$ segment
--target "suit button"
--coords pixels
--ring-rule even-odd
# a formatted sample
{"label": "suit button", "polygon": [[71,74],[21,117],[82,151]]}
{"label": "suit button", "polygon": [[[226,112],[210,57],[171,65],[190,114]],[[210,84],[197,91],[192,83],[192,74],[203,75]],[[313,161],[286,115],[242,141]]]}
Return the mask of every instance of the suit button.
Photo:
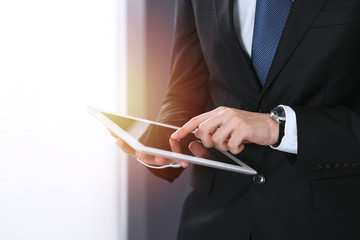
{"label": "suit button", "polygon": [[324,166],[325,170],[326,169],[332,168],[333,164],[331,163],[326,163]]}
{"label": "suit button", "polygon": [[317,171],[318,170],[322,170],[324,167],[324,163],[318,163],[316,166]]}
{"label": "suit button", "polygon": [[337,168],[342,167],[342,163],[335,163],[334,166],[334,168]]}
{"label": "suit button", "polygon": [[354,168],[359,167],[360,165],[360,163],[352,163],[351,167]]}
{"label": "suit button", "polygon": [[265,183],[265,177],[263,175],[259,174],[258,174],[253,177],[253,181],[255,185],[260,185]]}
{"label": "suit button", "polygon": [[343,164],[343,168],[347,168],[351,166],[351,163],[347,163],[347,162]]}

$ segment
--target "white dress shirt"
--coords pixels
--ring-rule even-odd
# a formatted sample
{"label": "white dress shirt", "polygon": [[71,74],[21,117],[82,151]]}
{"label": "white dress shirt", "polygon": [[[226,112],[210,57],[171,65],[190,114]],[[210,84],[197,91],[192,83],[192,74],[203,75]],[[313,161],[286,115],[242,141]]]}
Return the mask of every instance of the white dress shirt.
{"label": "white dress shirt", "polygon": [[[256,0],[234,0],[233,12],[234,20],[234,24],[238,39],[241,45],[250,58],[251,56],[252,42],[255,20]],[[286,117],[284,136],[279,146],[274,149],[286,152],[291,153],[297,154],[297,148],[298,144],[297,137],[297,130],[296,115],[294,111],[291,107],[287,106],[281,105],[285,109]]]}

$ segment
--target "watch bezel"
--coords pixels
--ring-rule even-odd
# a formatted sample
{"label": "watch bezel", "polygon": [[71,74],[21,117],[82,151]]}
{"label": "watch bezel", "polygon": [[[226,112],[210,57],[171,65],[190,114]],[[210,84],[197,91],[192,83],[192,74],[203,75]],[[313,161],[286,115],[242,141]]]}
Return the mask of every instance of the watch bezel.
{"label": "watch bezel", "polygon": [[286,116],[285,109],[281,106],[279,106],[271,110],[270,115],[270,117],[277,121],[278,123],[283,122],[287,121],[286,120]]}

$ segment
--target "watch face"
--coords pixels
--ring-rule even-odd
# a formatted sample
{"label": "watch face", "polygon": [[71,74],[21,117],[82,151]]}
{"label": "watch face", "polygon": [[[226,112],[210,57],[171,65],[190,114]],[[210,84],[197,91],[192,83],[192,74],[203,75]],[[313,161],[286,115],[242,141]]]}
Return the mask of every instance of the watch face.
{"label": "watch face", "polygon": [[284,108],[279,106],[279,107],[274,108],[271,112],[274,116],[275,117],[279,120],[281,121],[285,121],[286,120],[286,116]]}

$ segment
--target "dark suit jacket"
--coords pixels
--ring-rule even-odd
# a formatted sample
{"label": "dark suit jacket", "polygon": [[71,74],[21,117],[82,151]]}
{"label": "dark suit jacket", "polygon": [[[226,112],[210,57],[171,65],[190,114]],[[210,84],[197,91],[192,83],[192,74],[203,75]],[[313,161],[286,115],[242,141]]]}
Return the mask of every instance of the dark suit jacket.
{"label": "dark suit jacket", "polygon": [[[253,240],[267,239],[286,240],[333,239],[360,240],[360,44],[360,0],[295,0],[264,88],[260,84],[249,60],[238,41],[233,24],[233,0],[176,0],[176,29],[173,50],[171,82],[158,120],[179,126],[194,116],[219,106],[226,106],[256,112],[267,112],[279,104],[290,105],[296,111],[298,134],[298,155],[293,155],[249,143],[238,157],[254,168],[267,179],[262,185],[255,185],[251,176],[197,166],[193,166],[190,182],[191,187],[185,202],[178,235],[179,239],[247,239],[251,236]],[[157,170],[156,174],[171,181],[180,173]]]}

